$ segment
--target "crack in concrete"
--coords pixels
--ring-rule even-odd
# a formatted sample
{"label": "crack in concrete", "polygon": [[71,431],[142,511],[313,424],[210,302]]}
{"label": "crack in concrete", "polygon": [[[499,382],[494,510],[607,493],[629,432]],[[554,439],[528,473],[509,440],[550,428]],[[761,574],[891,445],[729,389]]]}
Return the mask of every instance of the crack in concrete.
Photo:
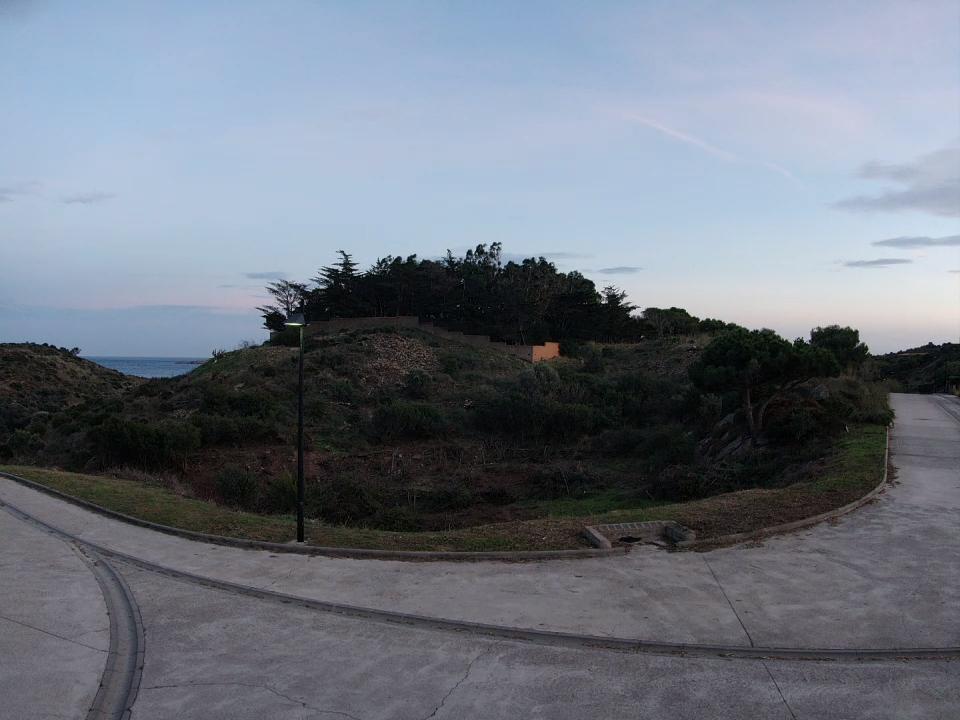
{"label": "crack in concrete", "polygon": [[86,635],[97,633],[109,632],[110,628],[109,626],[103,628],[99,628],[82,632],[71,636],[70,639],[75,640]]}
{"label": "crack in concrete", "polygon": [[784,705],[789,713],[792,720],[798,720],[792,709],[789,705],[780,687],[766,663],[767,662],[761,661],[761,663],[774,685]]}
{"label": "crack in concrete", "polygon": [[501,643],[495,643],[495,644],[477,654],[468,664],[463,675],[445,695],[431,713],[422,720],[429,720],[435,717],[449,698],[467,679],[471,672],[474,665],[483,657],[493,652]]}
{"label": "crack in concrete", "polygon": [[141,687],[139,691],[165,689],[173,689],[189,687],[224,687],[237,686],[254,688],[264,690],[292,703],[299,705],[318,714],[333,715],[349,718],[353,720],[361,720],[361,718],[346,712],[326,709],[310,705],[302,700],[285,694],[266,684],[235,681],[226,681],[222,682],[192,682]]}
{"label": "crack in concrete", "polygon": [[5,620],[9,622],[44,634],[82,647],[102,653],[107,653],[108,651],[88,645],[73,639],[38,627],[27,623],[22,622],[0,614],[0,620]]}
{"label": "crack in concrete", "polygon": [[707,567],[726,601],[737,619],[747,638],[751,647],[755,647],[754,641],[740,616],[712,568],[706,558],[702,556],[703,562]]}

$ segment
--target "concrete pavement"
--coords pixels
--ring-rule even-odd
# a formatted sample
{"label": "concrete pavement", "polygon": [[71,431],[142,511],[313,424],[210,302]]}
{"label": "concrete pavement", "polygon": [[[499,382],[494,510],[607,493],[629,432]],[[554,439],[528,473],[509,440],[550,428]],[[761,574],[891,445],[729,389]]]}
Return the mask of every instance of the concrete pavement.
{"label": "concrete pavement", "polygon": [[109,646],[109,620],[99,586],[84,559],[76,548],[0,511],[0,718],[83,718],[97,691]]}
{"label": "concrete pavement", "polygon": [[[283,555],[194,543],[100,517],[1,479],[0,500],[85,540],[168,568],[302,597],[508,626],[674,642],[794,648],[954,648],[960,645],[960,543],[955,514],[960,505],[960,416],[960,401],[896,394],[892,399],[898,418],[890,441],[899,481],[875,502],[838,521],[763,542],[700,554],[646,550],[625,556],[517,564],[408,563]],[[805,662],[640,655],[583,647],[555,647],[332,615],[184,582],[112,559],[140,606],[146,633],[146,660],[133,718],[195,717],[644,717],[669,711],[672,717],[953,717],[960,702],[960,661]],[[22,559],[12,577],[20,592],[0,592],[0,615],[20,607],[22,624],[58,615],[17,600],[44,594],[42,577],[33,584],[32,567],[54,567],[79,588],[83,561],[66,543],[0,511],[4,579],[10,557]],[[88,582],[86,594],[74,589],[58,600],[94,638],[104,619]],[[43,681],[48,649],[0,638],[0,659],[13,653]],[[0,690],[26,708],[40,694],[0,676]],[[104,665],[92,657],[77,666],[77,687]]]}

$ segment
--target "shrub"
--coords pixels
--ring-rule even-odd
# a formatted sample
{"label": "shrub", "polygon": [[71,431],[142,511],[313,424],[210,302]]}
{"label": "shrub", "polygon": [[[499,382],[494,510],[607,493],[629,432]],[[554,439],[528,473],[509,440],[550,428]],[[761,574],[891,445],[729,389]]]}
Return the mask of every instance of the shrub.
{"label": "shrub", "polygon": [[341,475],[330,479],[320,481],[311,487],[306,495],[307,510],[310,515],[335,524],[358,524],[363,520],[373,515],[384,507],[383,498],[366,484],[348,476]]}
{"label": "shrub", "polygon": [[533,477],[534,491],[537,496],[550,499],[575,495],[582,495],[597,488],[602,484],[600,479],[582,467],[569,468],[548,466],[543,468]]}
{"label": "shrub", "polygon": [[424,403],[395,400],[376,409],[370,422],[370,433],[379,441],[393,441],[401,439],[429,438],[445,435],[449,428],[445,417],[435,406]]}
{"label": "shrub", "polygon": [[414,399],[425,399],[429,397],[432,384],[432,379],[428,373],[419,369],[414,369],[407,373],[404,380],[404,391],[407,396]]}
{"label": "shrub", "polygon": [[222,503],[234,507],[246,510],[252,510],[256,508],[259,492],[259,481],[253,472],[237,466],[228,466],[219,472],[215,479],[215,483],[218,494]]}
{"label": "shrub", "polygon": [[395,506],[379,509],[369,520],[370,525],[383,530],[397,532],[416,532],[424,529],[422,521],[411,508],[404,506]]}
{"label": "shrub", "polygon": [[425,512],[455,512],[469,507],[474,501],[473,495],[467,488],[445,487],[426,492],[418,496],[417,503],[419,508]]}
{"label": "shrub", "polygon": [[360,397],[360,393],[356,387],[348,380],[336,378],[324,383],[323,386],[327,394],[336,401],[348,403],[356,403]]}
{"label": "shrub", "polygon": [[284,473],[278,477],[269,479],[264,486],[260,498],[260,507],[263,512],[270,514],[288,514],[296,511],[297,497],[297,490],[296,477],[290,473]]}
{"label": "shrub", "polygon": [[436,354],[442,372],[454,377],[462,370],[473,369],[477,367],[478,359],[475,352],[464,349],[459,351],[450,348]]}
{"label": "shrub", "polygon": [[578,340],[569,338],[560,341],[559,348],[561,355],[566,357],[577,358],[581,357],[584,349],[584,344]]}
{"label": "shrub", "polygon": [[641,447],[641,451],[648,464],[653,467],[664,467],[688,462],[693,459],[697,445],[692,435],[684,426],[677,424],[668,424],[655,428],[647,433]]}
{"label": "shrub", "polygon": [[25,429],[17,429],[10,437],[7,443],[8,451],[13,457],[31,457],[43,447],[43,440],[38,434]]}
{"label": "shrub", "polygon": [[127,420],[115,416],[109,418],[90,432],[90,439],[102,466],[129,465],[143,469],[183,468],[188,454],[200,448],[200,432],[194,425],[166,421],[154,424]]}
{"label": "shrub", "polygon": [[635,455],[643,451],[646,435],[645,431],[632,427],[619,427],[604,432],[595,439],[594,443],[595,449],[614,455]]}
{"label": "shrub", "polygon": [[821,405],[814,401],[806,400],[802,401],[782,403],[770,409],[765,424],[765,435],[774,442],[804,444],[816,439],[822,439],[834,434],[842,423],[842,418],[835,413],[831,416]]}

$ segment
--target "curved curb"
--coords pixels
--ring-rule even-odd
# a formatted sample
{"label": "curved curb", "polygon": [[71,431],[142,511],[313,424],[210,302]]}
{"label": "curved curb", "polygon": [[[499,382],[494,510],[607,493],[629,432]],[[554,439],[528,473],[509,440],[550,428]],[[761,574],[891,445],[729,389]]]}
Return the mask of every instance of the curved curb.
{"label": "curved curb", "polygon": [[410,561],[501,561],[512,562],[603,557],[629,553],[630,547],[527,551],[412,551],[300,545],[251,540],[210,534],[182,529],[145,520],[112,510],[19,476],[0,471],[0,476],[29,488],[104,516],[130,524],[162,533],[205,543],[280,553],[347,558]]}
{"label": "curved curb", "polygon": [[433,617],[306,598],[205,577],[163,566],[82,540],[42,521],[8,504],[0,503],[11,514],[59,536],[136,567],[185,582],[258,599],[351,617],[427,629],[455,632],[556,647],[574,647],[669,656],[745,659],[774,659],[800,661],[876,661],[937,660],[960,658],[960,647],[878,648],[873,649],[762,647],[737,645],[661,642],[612,636],[598,636],[559,631],[527,629],[476,622]]}
{"label": "curved curb", "polygon": [[707,550],[748,541],[756,540],[805,528],[846,515],[869,502],[885,490],[888,481],[890,432],[887,428],[882,477],[879,483],[870,491],[860,498],[838,508],[810,517],[757,530],[714,537],[677,542],[673,549],[679,551],[688,551]]}
{"label": "curved curb", "polygon": [[[144,632],[140,612],[132,593],[120,574],[98,554],[89,552],[90,546],[85,543],[78,550],[99,584],[110,620],[110,643],[106,662],[97,693],[87,715],[87,720],[128,720],[139,689],[144,661]],[[81,541],[65,537],[79,545]]]}

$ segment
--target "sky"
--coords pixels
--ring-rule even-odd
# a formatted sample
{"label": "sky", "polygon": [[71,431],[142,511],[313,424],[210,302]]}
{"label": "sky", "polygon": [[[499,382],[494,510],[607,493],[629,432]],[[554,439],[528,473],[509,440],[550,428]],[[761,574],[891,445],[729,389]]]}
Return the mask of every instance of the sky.
{"label": "sky", "polygon": [[563,270],[578,269],[601,285],[616,284],[640,307],[668,305],[797,338],[819,324],[853,325],[874,351],[882,352],[960,337],[960,5],[956,1],[666,2],[362,2],[208,0],[204,2],[0,0],[0,341],[45,341],[96,355],[201,356],[266,336],[255,309],[270,278],[308,279],[342,247],[365,265],[386,254],[432,256],[498,241],[510,256],[545,255]]}

